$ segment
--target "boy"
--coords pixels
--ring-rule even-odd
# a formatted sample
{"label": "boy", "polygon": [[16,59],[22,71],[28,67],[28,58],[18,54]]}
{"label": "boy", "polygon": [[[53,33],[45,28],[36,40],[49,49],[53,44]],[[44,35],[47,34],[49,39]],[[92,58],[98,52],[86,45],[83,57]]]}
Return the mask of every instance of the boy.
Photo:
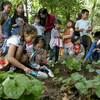
{"label": "boy", "polygon": [[89,13],[90,12],[86,9],[84,9],[81,11],[81,15],[82,15],[80,20],[76,21],[75,30],[75,31],[80,33],[81,41],[81,42],[83,45],[85,49],[85,55],[86,53],[89,49],[91,45],[91,37],[90,39],[89,34],[92,30],[91,24],[90,23],[88,19]]}

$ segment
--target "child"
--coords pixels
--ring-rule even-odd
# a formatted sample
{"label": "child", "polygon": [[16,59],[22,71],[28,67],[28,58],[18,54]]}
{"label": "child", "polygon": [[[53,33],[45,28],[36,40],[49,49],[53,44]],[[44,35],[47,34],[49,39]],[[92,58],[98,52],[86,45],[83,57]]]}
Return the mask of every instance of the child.
{"label": "child", "polygon": [[54,26],[55,24],[55,28],[52,29],[51,33],[50,46],[51,50],[50,55],[49,61],[50,59],[50,61],[53,60],[54,57],[54,62],[57,63],[59,56],[59,50],[63,45],[60,33],[61,23],[61,21],[57,19],[57,21],[56,19]]}
{"label": "child", "polygon": [[65,30],[63,38],[64,42],[64,54],[67,55],[72,55],[73,53],[73,47],[72,38],[74,31],[74,27],[73,29],[74,25],[74,22],[70,20],[69,20],[67,24],[66,30]]}
{"label": "child", "polygon": [[35,15],[34,23],[33,26],[37,29],[37,33],[39,34],[36,35],[44,36],[44,34],[45,28],[41,25],[40,24],[40,19],[38,15]]}
{"label": "child", "polygon": [[40,72],[44,72],[43,75],[41,73],[41,77],[47,77],[48,76],[43,76],[44,74],[44,73],[49,75],[50,77],[54,77],[54,76],[51,70],[49,69],[45,66],[47,58],[47,53],[45,49],[44,51],[45,42],[44,38],[40,36],[36,37],[36,38],[33,42],[33,49],[31,54],[29,58],[30,58],[29,62],[29,66],[33,68],[34,69],[38,70]]}
{"label": "child", "polygon": [[3,2],[2,5],[2,12],[0,12],[0,47],[3,43],[3,41],[6,37],[7,38],[11,35],[10,32],[11,21],[8,15],[10,13],[12,5],[10,2],[6,1],[7,2]]}
{"label": "child", "polygon": [[85,55],[86,53],[89,49],[91,45],[92,41],[91,43],[91,37],[90,39],[89,34],[92,30],[91,24],[90,23],[88,19],[89,13],[90,12],[86,9],[83,9],[81,12],[81,19],[77,21],[76,20],[75,30],[76,32],[80,32],[81,42],[83,45],[85,49]]}
{"label": "child", "polygon": [[15,10],[14,14],[11,20],[12,28],[11,35],[18,35],[20,33],[21,29],[20,27],[25,23],[28,23],[28,21],[25,15],[24,14],[24,9],[23,4],[18,4],[16,9]]}
{"label": "child", "polygon": [[[31,36],[31,39],[34,39],[35,38],[37,33],[35,28],[30,25],[27,24],[23,26],[23,31],[20,37],[20,35],[14,35],[9,38],[10,39],[7,39],[6,43],[5,48],[2,48],[2,51],[4,54],[5,56],[6,54],[6,58],[10,64],[16,67],[21,69],[22,70],[26,73],[33,73],[31,72],[36,73],[31,69],[22,64],[25,63],[27,60],[27,53],[26,55],[23,51],[23,49],[21,45],[25,46],[24,45],[24,44],[26,41],[26,39],[24,39],[28,36]],[[5,51],[4,53],[3,51],[4,49]]]}
{"label": "child", "polygon": [[83,58],[85,51],[83,46],[80,42],[80,39],[78,38],[75,40],[74,38],[74,49],[73,47],[74,55],[77,57],[75,58],[82,59]]}
{"label": "child", "polygon": [[98,31],[99,32],[95,32],[94,37],[95,39],[91,46],[91,49],[90,47],[89,51],[86,56],[83,62],[83,63],[87,63],[85,62],[89,60],[96,61],[100,60],[100,32]]}

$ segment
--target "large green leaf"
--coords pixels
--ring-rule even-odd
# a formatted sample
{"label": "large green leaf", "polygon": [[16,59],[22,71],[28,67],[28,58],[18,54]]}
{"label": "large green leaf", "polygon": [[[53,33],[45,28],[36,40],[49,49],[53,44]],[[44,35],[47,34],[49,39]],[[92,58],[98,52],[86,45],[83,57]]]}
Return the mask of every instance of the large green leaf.
{"label": "large green leaf", "polygon": [[[5,95],[9,98],[17,99],[23,94],[25,89],[21,83],[19,83],[14,79],[9,78],[9,77],[6,79],[4,80],[7,81],[3,84],[4,92]],[[8,81],[8,78],[10,79]]]}
{"label": "large green leaf", "polygon": [[83,76],[76,72],[76,73],[71,74],[71,79],[75,81],[78,81],[84,78]]}
{"label": "large green leaf", "polygon": [[3,93],[3,89],[1,85],[0,83],[0,99]]}
{"label": "large green leaf", "polygon": [[100,99],[100,86],[99,84],[96,88],[96,94]]}
{"label": "large green leaf", "polygon": [[75,84],[76,89],[78,90],[80,94],[87,94],[88,93],[88,89],[84,83],[83,82],[79,82]]}

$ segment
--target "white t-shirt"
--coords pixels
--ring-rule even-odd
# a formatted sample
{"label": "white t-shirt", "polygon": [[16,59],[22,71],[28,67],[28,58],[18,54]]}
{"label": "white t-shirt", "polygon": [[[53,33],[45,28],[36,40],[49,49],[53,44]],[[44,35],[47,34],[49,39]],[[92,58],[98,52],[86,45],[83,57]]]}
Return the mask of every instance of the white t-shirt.
{"label": "white t-shirt", "polygon": [[46,29],[42,26],[38,24],[34,23],[33,25],[37,30],[38,35],[43,35],[43,34],[45,30]]}
{"label": "white t-shirt", "polygon": [[90,24],[89,20],[85,20],[81,19],[77,21],[76,20],[75,28],[83,29],[83,32],[80,32],[80,36],[87,35],[89,34],[87,31],[90,26],[91,28],[91,22]]}
{"label": "white t-shirt", "polygon": [[9,47],[11,45],[19,46],[20,42],[20,36],[18,35],[15,35],[11,36],[8,40],[7,38],[6,46]]}

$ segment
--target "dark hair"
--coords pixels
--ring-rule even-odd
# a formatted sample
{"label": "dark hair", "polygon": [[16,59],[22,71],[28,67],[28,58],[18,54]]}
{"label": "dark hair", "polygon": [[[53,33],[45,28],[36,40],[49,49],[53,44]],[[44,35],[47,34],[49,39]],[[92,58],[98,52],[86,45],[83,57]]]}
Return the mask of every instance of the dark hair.
{"label": "dark hair", "polygon": [[37,33],[37,29],[33,26],[29,24],[25,24],[23,27],[23,33],[26,32],[28,34]]}
{"label": "dark hair", "polygon": [[75,26],[75,25],[74,21],[70,20],[67,21],[72,23],[72,27],[74,30]]}
{"label": "dark hair", "polygon": [[82,14],[80,13],[78,13],[76,20],[80,20],[82,16]]}
{"label": "dark hair", "polygon": [[84,14],[85,12],[89,13],[90,12],[86,9],[83,9],[81,12],[81,14]]}
{"label": "dark hair", "polygon": [[100,31],[98,31],[94,33],[94,37],[97,38],[99,38],[100,40]]}
{"label": "dark hair", "polygon": [[9,5],[13,6],[12,5],[11,2],[8,1],[2,2],[1,7],[2,12],[4,10],[4,6]]}
{"label": "dark hair", "polygon": [[33,44],[35,47],[39,42],[40,40],[43,44],[43,48],[45,48],[46,43],[45,39],[41,36],[37,36],[34,41]]}
{"label": "dark hair", "polygon": [[[15,16],[19,15],[17,14],[17,10],[15,8],[14,15]],[[16,6],[18,8],[19,5],[23,5],[22,6],[24,5],[20,3]],[[24,10],[23,13],[20,15],[24,16]]]}
{"label": "dark hair", "polygon": [[20,33],[22,41],[24,41],[24,33],[29,34],[34,34],[32,33],[37,34],[37,29],[33,26],[29,24],[24,24],[21,28],[21,33]]}
{"label": "dark hair", "polygon": [[41,8],[38,13],[40,16],[40,12],[41,13],[45,15],[48,15],[48,12],[46,8]]}
{"label": "dark hair", "polygon": [[[11,24],[14,25],[12,24],[16,24],[16,18],[20,17],[19,16],[16,9],[15,8],[14,14],[11,20]],[[24,10],[20,16],[24,21],[24,22],[28,23],[28,20],[26,16],[24,16]],[[19,5],[23,5],[22,6],[24,5],[20,3],[17,5],[17,9]]]}

